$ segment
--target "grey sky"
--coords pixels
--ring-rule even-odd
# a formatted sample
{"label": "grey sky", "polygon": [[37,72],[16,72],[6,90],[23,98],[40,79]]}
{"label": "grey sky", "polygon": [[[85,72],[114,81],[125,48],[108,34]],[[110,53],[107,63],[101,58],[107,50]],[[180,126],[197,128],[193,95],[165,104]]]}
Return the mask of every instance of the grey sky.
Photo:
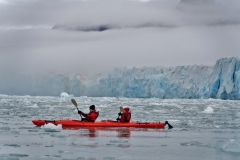
{"label": "grey sky", "polygon": [[[117,67],[170,66],[201,64],[209,65],[213,65],[217,59],[230,56],[239,56],[240,47],[239,43],[240,39],[240,27],[239,10],[240,2],[237,0],[215,0],[216,4],[223,6],[221,12],[194,14],[186,12],[181,12],[175,9],[180,0],[166,0],[150,1],[146,2],[121,0],[117,1],[109,1],[47,0],[0,0],[0,71],[29,73],[30,72],[56,72],[79,73],[98,73],[111,70]],[[75,27],[86,28],[94,26],[105,25],[111,26],[111,29],[101,32],[95,32],[74,31],[67,29],[51,29],[57,24],[67,26],[68,28]]]}

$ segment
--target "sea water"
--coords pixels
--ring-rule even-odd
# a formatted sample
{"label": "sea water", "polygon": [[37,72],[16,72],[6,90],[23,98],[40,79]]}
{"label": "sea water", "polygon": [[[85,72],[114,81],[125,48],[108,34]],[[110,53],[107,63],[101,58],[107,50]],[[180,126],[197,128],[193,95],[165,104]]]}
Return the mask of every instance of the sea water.
{"label": "sea water", "polygon": [[132,98],[112,98],[104,97],[100,98],[82,97],[74,97],[78,104],[78,108],[82,111],[88,113],[88,109],[90,105],[94,104],[100,115],[97,121],[108,119],[115,120],[118,116],[119,106],[130,107],[132,114],[132,121],[148,122],[157,121],[163,122],[168,121],[174,128],[170,130],[166,127],[165,129],[145,129],[123,128],[116,128],[102,129],[98,128],[72,129],[64,129],[60,126],[49,126],[37,127],[33,125],[31,120],[36,119],[52,120],[63,119],[81,119],[75,107],[68,98],[50,97],[14,96],[0,95],[0,160],[99,160],[157,160],[161,159],[168,160],[191,160],[195,159],[204,160],[234,160],[240,159],[240,141],[239,137],[240,133],[240,101],[212,99],[164,99],[152,98],[148,99]]}

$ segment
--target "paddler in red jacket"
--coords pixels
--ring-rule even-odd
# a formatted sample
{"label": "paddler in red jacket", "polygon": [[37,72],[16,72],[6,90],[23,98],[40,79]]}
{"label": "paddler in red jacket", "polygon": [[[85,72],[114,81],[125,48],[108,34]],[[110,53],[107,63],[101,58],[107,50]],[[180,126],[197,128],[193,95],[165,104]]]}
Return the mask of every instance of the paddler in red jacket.
{"label": "paddler in red jacket", "polygon": [[99,113],[100,112],[95,110],[95,105],[91,105],[89,108],[90,112],[87,114],[83,113],[82,111],[78,111],[78,115],[79,114],[85,117],[86,118],[82,118],[82,121],[89,122],[95,122],[95,121],[97,118],[99,114]]}
{"label": "paddler in red jacket", "polygon": [[122,122],[130,122],[131,118],[131,112],[129,108],[127,107],[128,108],[123,108],[121,105],[120,109],[120,113],[119,111],[118,116],[121,116],[121,118],[118,117],[116,120]]}

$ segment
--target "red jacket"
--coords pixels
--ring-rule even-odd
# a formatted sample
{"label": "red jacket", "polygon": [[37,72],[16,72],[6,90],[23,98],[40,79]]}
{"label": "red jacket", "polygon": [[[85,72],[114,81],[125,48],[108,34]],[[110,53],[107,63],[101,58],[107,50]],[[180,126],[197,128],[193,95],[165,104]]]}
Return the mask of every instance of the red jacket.
{"label": "red jacket", "polygon": [[129,108],[124,108],[125,113],[124,111],[121,116],[120,122],[130,122],[131,118],[131,112]]}
{"label": "red jacket", "polygon": [[81,116],[82,114],[85,118],[86,117],[84,121],[89,122],[95,122],[95,121],[99,115],[99,111],[91,111],[87,114],[86,114],[82,112],[81,111]]}

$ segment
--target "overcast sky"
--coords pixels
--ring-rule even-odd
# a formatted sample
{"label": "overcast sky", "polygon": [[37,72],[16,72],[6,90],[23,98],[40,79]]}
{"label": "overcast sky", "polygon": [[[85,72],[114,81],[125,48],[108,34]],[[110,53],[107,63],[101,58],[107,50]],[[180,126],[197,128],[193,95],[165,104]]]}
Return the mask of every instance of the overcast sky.
{"label": "overcast sky", "polygon": [[[179,11],[176,8],[181,0],[158,0],[154,1],[140,0],[142,1],[126,0],[58,0],[0,0],[0,71],[12,73],[18,72],[22,73],[37,72],[78,73],[86,74],[95,73],[99,73],[112,70],[116,67],[171,66],[200,64],[207,65],[214,65],[217,59],[222,58],[236,56],[240,56],[240,11],[240,0],[215,0],[217,6],[222,9],[216,12],[203,11],[199,13]],[[106,30],[102,32],[93,30],[100,26],[104,26]],[[59,26],[55,29],[51,29],[55,26]]]}

